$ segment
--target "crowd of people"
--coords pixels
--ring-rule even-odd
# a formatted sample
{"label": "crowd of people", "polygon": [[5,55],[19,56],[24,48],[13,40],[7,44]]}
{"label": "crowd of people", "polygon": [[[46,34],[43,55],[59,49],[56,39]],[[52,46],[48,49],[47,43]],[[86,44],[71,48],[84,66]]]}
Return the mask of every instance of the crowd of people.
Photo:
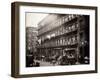
{"label": "crowd of people", "polygon": [[64,51],[63,54],[56,54],[50,55],[52,54],[45,55],[41,54],[41,56],[39,53],[39,56],[36,52],[35,54],[31,53],[29,54],[31,55],[26,56],[26,66],[29,67],[34,67],[32,66],[37,67],[41,66],[39,62],[37,62],[37,60],[43,62],[47,62],[54,65],[73,65],[77,64],[81,63],[79,64],[84,63],[89,63],[89,61],[88,57],[84,57],[84,59],[79,56],[78,60],[77,57],[76,59],[77,55],[76,56],[74,51],[70,52],[68,52]]}
{"label": "crowd of people", "polygon": [[59,65],[74,65],[76,61],[76,59],[74,53],[70,54],[69,54],[65,52],[62,53],[64,54],[59,53],[51,54],[50,53],[47,55],[42,55],[44,54],[36,56],[35,55],[35,59],[46,62],[50,62],[50,64]]}

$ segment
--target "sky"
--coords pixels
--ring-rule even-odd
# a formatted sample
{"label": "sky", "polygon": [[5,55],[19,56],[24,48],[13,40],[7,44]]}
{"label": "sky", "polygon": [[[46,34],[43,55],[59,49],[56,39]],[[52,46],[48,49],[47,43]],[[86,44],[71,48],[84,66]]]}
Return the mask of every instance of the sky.
{"label": "sky", "polygon": [[43,14],[39,13],[26,13],[26,27],[37,27],[39,22],[45,18],[48,14],[41,13]]}

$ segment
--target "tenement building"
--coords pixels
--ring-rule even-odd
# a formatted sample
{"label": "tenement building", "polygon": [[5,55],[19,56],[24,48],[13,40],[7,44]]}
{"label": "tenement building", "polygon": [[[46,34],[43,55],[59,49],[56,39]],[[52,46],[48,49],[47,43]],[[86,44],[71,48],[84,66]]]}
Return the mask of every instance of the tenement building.
{"label": "tenement building", "polygon": [[[57,64],[62,65],[66,65],[64,64],[68,65],[81,64],[89,64],[89,16],[87,15],[83,15],[67,14],[48,14],[48,16],[46,16],[43,20],[39,22],[38,27],[38,39],[39,43],[37,47],[38,49],[38,54],[41,58],[43,61],[54,62]],[[64,57],[64,56],[66,56],[65,60]],[[62,56],[63,58],[61,61]]]}
{"label": "tenement building", "polygon": [[33,63],[33,57],[35,53],[36,55],[37,47],[36,49],[37,43],[38,38],[37,40],[37,38],[38,32],[36,27],[26,27],[26,65],[27,67],[31,67]]}

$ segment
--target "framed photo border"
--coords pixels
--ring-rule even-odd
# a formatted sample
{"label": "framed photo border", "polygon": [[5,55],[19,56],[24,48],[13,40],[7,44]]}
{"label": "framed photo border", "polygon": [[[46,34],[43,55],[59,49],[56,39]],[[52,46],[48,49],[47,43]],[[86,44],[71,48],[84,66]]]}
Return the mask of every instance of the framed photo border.
{"label": "framed photo border", "polygon": [[[98,46],[97,48],[98,40],[98,34],[97,29],[98,31],[97,27],[97,23],[98,25],[97,20],[97,15],[98,11],[96,6],[86,6],[76,5],[72,5],[56,4],[40,3],[23,2],[22,2],[13,2],[11,5],[11,76],[16,78],[31,77],[37,77],[48,76],[52,76],[65,75],[80,74],[93,73],[97,73],[98,71],[97,67],[98,65],[97,66],[98,61],[97,63],[98,58],[97,56]],[[19,7],[23,5],[26,6],[37,6],[52,7],[65,8],[69,8],[82,9],[86,9],[95,10],[95,70],[85,71],[68,72],[63,72],[51,73],[35,74],[30,74],[20,75],[19,72],[20,69],[19,64],[19,60],[20,62],[19,57],[19,33],[20,35],[19,28],[19,23],[20,25],[19,20]]]}

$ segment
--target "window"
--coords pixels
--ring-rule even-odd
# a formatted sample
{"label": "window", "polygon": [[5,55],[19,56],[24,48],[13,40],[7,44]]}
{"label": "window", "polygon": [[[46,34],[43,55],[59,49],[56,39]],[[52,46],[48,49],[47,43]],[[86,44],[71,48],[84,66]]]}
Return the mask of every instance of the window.
{"label": "window", "polygon": [[72,30],[75,30],[75,24],[72,25]]}
{"label": "window", "polygon": [[79,26],[79,23],[76,23],[76,28],[80,27]]}
{"label": "window", "polygon": [[68,21],[68,17],[66,15],[65,17],[65,22],[67,22]]}

